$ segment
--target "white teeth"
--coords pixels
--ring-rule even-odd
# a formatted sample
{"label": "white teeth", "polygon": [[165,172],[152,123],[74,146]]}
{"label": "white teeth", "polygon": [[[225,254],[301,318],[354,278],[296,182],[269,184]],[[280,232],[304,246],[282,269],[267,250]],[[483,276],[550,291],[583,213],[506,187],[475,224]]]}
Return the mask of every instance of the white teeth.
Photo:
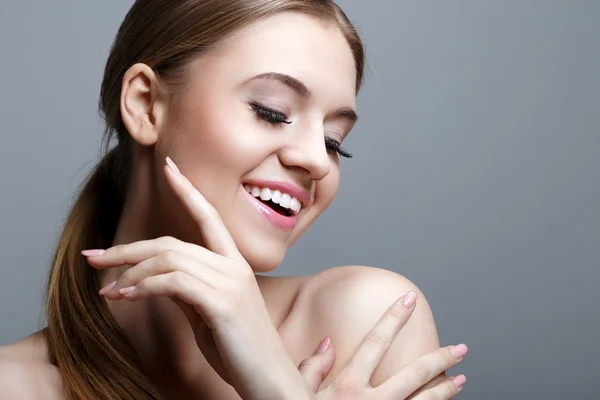
{"label": "white teeth", "polygon": [[285,208],[290,208],[291,198],[290,194],[284,193],[279,203],[279,205]]}
{"label": "white teeth", "polygon": [[275,203],[279,204],[281,199],[282,194],[281,193],[279,190],[275,190],[272,195],[272,199],[271,200]]}
{"label": "white teeth", "polygon": [[291,200],[290,209],[295,212],[297,213],[300,209],[300,203],[296,198],[292,198]]}
{"label": "white teeth", "polygon": [[278,190],[272,190],[268,188],[261,188],[257,186],[251,186],[248,184],[243,184],[244,189],[248,192],[254,197],[259,198],[264,201],[270,201],[290,210],[295,214],[299,213],[302,207],[300,201],[286,193],[282,193]]}
{"label": "white teeth", "polygon": [[267,201],[271,200],[272,195],[271,190],[267,188],[263,188],[260,193],[260,197],[263,201]]}
{"label": "white teeth", "polygon": [[261,193],[261,189],[255,186],[251,188],[251,194],[255,197],[259,197]]}

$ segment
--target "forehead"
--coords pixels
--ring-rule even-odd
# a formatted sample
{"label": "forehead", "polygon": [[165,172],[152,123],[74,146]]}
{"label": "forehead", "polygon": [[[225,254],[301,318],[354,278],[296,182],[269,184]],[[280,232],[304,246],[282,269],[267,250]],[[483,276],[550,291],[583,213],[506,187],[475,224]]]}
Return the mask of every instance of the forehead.
{"label": "forehead", "polygon": [[345,38],[339,29],[334,24],[327,24],[313,17],[299,13],[285,12],[256,22],[236,32],[223,45],[198,58],[196,67],[202,70],[197,77],[209,76],[214,82],[225,78],[231,83],[241,83],[256,75],[273,72],[290,75],[304,83],[314,95],[315,99],[319,99],[339,105],[351,106],[355,105],[355,87],[356,71],[352,52]]}

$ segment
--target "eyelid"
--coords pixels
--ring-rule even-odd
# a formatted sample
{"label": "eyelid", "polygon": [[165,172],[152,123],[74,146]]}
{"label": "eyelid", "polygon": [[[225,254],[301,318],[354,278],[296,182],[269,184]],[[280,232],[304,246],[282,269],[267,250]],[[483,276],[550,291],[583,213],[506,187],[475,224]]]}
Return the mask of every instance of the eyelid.
{"label": "eyelid", "polygon": [[284,114],[288,117],[291,113],[291,110],[289,101],[286,101],[281,98],[281,96],[276,96],[271,94],[267,95],[255,95],[250,95],[246,98],[247,103],[251,104],[255,103],[262,107],[270,110],[276,112]]}

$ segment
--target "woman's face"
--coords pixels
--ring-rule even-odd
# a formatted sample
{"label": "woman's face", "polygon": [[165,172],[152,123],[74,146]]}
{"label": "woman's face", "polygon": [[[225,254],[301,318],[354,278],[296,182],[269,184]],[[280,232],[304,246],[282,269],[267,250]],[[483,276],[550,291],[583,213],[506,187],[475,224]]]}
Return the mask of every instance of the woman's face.
{"label": "woman's face", "polygon": [[[335,143],[341,143],[353,127],[355,120],[355,65],[350,47],[339,30],[303,14],[284,13],[258,22],[240,31],[224,45],[197,58],[190,66],[191,79],[177,115],[173,115],[167,129],[160,133],[156,149],[157,162],[161,165],[169,155],[209,202],[216,208],[243,255],[256,272],[268,272],[280,264],[286,251],[329,205],[337,192],[339,181],[339,156]],[[160,176],[158,193],[170,231],[189,241],[200,241],[197,228],[173,198]]]}

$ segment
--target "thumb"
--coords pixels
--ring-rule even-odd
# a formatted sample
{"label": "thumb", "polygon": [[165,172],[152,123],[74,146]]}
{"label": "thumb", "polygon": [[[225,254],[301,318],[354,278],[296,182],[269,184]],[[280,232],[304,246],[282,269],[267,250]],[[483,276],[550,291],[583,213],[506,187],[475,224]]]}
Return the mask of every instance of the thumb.
{"label": "thumb", "polygon": [[323,380],[331,370],[335,360],[335,353],[329,337],[325,337],[314,354],[300,362],[298,369],[301,374],[305,379],[310,389],[315,393],[317,392]]}

